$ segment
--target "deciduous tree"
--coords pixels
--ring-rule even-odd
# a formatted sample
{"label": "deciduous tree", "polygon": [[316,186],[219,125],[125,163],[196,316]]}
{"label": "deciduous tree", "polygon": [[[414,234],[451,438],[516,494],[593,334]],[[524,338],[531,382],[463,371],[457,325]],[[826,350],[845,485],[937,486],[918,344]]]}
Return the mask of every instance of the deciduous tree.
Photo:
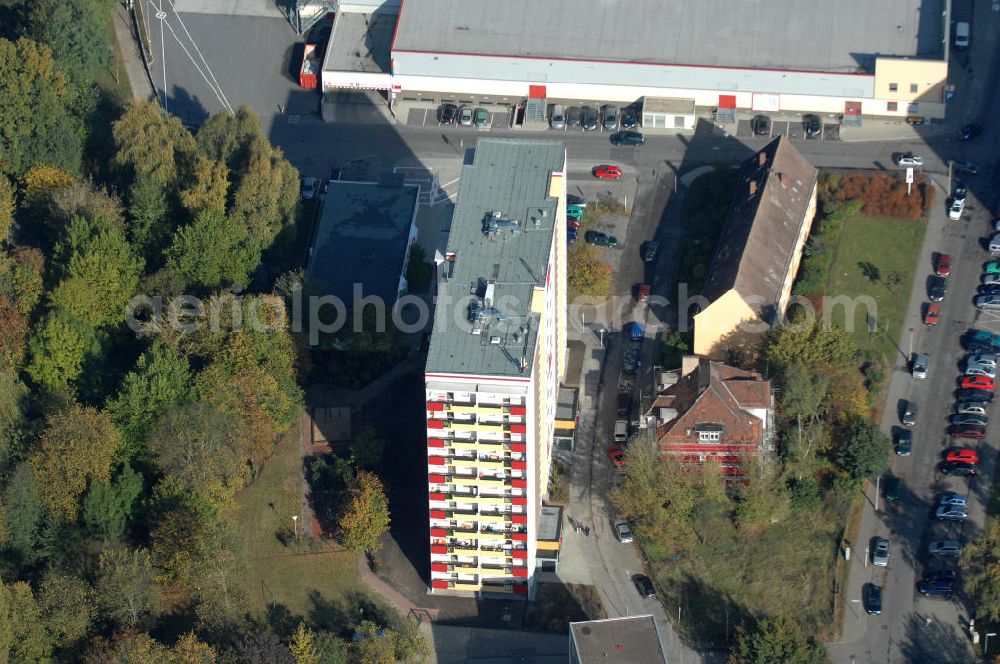
{"label": "deciduous tree", "polygon": [[32,0],[28,14],[28,34],[38,42],[46,44],[52,48],[54,57],[70,80],[78,85],[85,83],[95,70],[105,65],[111,54],[111,48],[107,35],[106,25],[110,17],[109,12],[110,4],[102,1],[88,0]]}
{"label": "deciduous tree", "polygon": [[577,244],[572,247],[568,253],[567,260],[567,286],[569,301],[581,296],[593,296],[600,297],[608,295],[610,291],[612,273],[611,266],[601,261],[600,249],[590,244]]}
{"label": "deciduous tree", "polygon": [[352,494],[340,518],[339,524],[345,545],[357,553],[373,552],[380,549],[380,537],[388,531],[390,523],[388,502],[381,482],[377,476],[367,471],[359,471],[355,479],[355,485],[352,489]]}
{"label": "deciduous tree", "polygon": [[752,629],[740,628],[737,639],[737,643],[730,655],[729,664],[823,664],[825,656],[822,646],[804,634],[799,626],[790,618],[782,617],[765,618],[757,623]]}
{"label": "deciduous tree", "polygon": [[158,589],[155,583],[153,569],[149,552],[142,549],[107,549],[100,555],[97,588],[97,597],[104,614],[110,619],[122,626],[136,626],[157,608],[158,596]]}
{"label": "deciduous tree", "polygon": [[42,620],[53,639],[56,646],[62,648],[70,648],[82,640],[88,633],[95,615],[95,605],[92,588],[83,579],[50,570],[41,583],[38,601]]}
{"label": "deciduous tree", "polygon": [[78,171],[82,152],[81,128],[69,110],[74,96],[53,58],[51,48],[22,37],[15,42],[0,38],[0,172],[19,177],[31,166],[47,164],[72,172]]}
{"label": "deciduous tree", "polygon": [[891,440],[871,419],[862,418],[854,421],[852,425],[844,431],[840,444],[834,452],[835,461],[856,480],[866,479],[884,471],[888,468],[891,451]]}
{"label": "deciduous tree", "polygon": [[28,348],[30,357],[27,368],[28,375],[37,383],[51,390],[57,390],[65,388],[80,376],[86,357],[98,353],[99,347],[95,330],[61,309],[50,311],[40,322],[35,335],[29,341]]}
{"label": "deciduous tree", "polygon": [[29,585],[23,582],[17,582],[7,585],[0,581],[0,662],[11,662],[11,664],[31,663],[46,664],[52,662],[52,641],[45,627],[41,612]]}
{"label": "deciduous tree", "polygon": [[96,328],[117,324],[125,319],[127,304],[138,288],[143,263],[125,237],[123,231],[102,217],[91,219],[77,217],[71,222],[65,240],[57,245],[54,252],[60,281],[49,297],[52,305],[65,311],[81,322]]}
{"label": "deciduous tree", "polygon": [[115,160],[117,164],[130,170],[134,175],[150,175],[167,187],[185,179],[193,164],[197,147],[193,137],[176,117],[168,115],[156,102],[139,101],[133,103],[113,127],[113,134],[116,146]]}
{"label": "deciduous tree", "polygon": [[30,463],[36,477],[42,502],[51,513],[69,522],[75,522],[79,509],[79,500],[90,481],[108,481],[115,452],[121,442],[121,437],[108,414],[90,407],[74,405],[49,417],[37,448],[30,458]]}
{"label": "deciduous tree", "polygon": [[180,191],[180,201],[183,206],[192,216],[197,216],[202,211],[213,210],[225,213],[229,184],[229,172],[225,162],[199,156],[197,160],[193,182],[189,187]]}
{"label": "deciduous tree", "polygon": [[306,627],[304,622],[300,622],[289,643],[289,649],[296,664],[320,664],[320,655],[316,645],[316,640],[315,633]]}
{"label": "deciduous tree", "polygon": [[212,289],[237,283],[246,285],[250,271],[259,263],[263,245],[260,240],[250,237],[248,227],[235,217],[228,216],[217,210],[208,209],[198,214],[193,223],[177,229],[167,255],[167,265],[191,286]]}
{"label": "deciduous tree", "polygon": [[1000,524],[994,522],[986,532],[969,542],[963,549],[960,561],[965,589],[974,600],[976,608],[976,615],[995,621],[1000,619]]}

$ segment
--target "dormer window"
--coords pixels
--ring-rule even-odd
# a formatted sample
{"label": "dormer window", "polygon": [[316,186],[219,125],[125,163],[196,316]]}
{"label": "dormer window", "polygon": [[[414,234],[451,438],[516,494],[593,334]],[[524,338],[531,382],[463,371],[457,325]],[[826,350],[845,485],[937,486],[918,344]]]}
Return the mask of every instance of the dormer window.
{"label": "dormer window", "polygon": [[720,443],[724,428],[721,424],[715,423],[700,423],[695,426],[695,432],[700,443]]}

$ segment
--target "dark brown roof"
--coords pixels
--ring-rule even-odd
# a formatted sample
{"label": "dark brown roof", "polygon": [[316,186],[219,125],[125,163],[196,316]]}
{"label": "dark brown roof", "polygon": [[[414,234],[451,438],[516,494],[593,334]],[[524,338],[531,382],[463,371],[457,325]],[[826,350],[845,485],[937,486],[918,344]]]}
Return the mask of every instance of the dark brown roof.
{"label": "dark brown roof", "polygon": [[788,272],[792,267],[794,251],[819,172],[785,137],[780,136],[741,165],[738,181],[725,226],[714,254],[703,293],[711,302],[733,288],[745,299],[752,297],[748,302],[766,322],[770,322]]}
{"label": "dark brown roof", "polygon": [[689,373],[659,396],[654,405],[677,409],[677,417],[661,426],[658,431],[659,437],[664,442],[689,439],[694,443],[698,437],[694,430],[697,425],[717,424],[722,426],[724,433],[723,442],[762,444],[765,424],[759,418],[749,413],[748,409],[769,408],[771,404],[771,383],[759,374],[701,358],[698,368]]}

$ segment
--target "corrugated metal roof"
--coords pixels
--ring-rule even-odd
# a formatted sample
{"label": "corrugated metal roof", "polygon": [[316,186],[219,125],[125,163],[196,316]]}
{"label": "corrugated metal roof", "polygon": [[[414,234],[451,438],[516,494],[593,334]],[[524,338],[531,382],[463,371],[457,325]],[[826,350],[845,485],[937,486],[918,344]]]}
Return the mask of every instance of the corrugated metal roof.
{"label": "corrugated metal roof", "polygon": [[[551,172],[564,169],[566,147],[560,142],[505,139],[479,139],[472,163],[464,165],[447,250],[454,262],[443,267],[438,285],[438,300],[426,367],[427,372],[529,377],[538,327],[538,316],[529,312],[534,288],[545,285],[556,220],[557,200],[548,196]],[[500,219],[493,234],[484,233],[484,222],[496,211]],[[469,319],[469,304],[475,300],[483,310],[475,326]],[[492,303],[483,302],[487,283],[492,284]],[[474,335],[473,326],[481,331]],[[522,368],[526,359],[528,370]]]}
{"label": "corrugated metal roof", "polygon": [[835,72],[873,71],[874,55],[942,58],[944,0],[897,0],[890,2],[843,0],[837,3],[794,0],[770,0],[766,2],[735,2],[727,0],[512,0],[497,3],[480,0],[404,0],[393,50],[456,53],[725,67],[767,68]]}

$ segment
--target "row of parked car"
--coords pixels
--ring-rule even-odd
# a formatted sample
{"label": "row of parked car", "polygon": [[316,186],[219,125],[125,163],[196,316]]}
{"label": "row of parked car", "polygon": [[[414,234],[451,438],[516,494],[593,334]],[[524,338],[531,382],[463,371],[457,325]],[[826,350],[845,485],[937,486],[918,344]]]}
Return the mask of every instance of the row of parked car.
{"label": "row of parked car", "polygon": [[[993,401],[998,357],[1000,353],[1000,336],[981,330],[970,330],[961,340],[967,353],[961,362],[962,374],[958,380],[953,411],[949,416],[947,434],[956,444],[945,449],[937,469],[942,475],[972,478],[978,474],[979,452],[962,441],[978,441],[987,438],[988,408]],[[959,539],[936,539],[928,544],[929,563],[923,576],[917,583],[917,592],[926,597],[949,599],[954,592],[958,578],[953,562],[961,554],[962,544]],[[951,255],[939,253],[934,256],[932,275],[928,279],[928,303],[924,305],[924,324],[934,327],[940,320],[940,303],[947,293],[947,282],[952,270]],[[968,517],[968,495],[949,491],[939,493],[934,506],[934,518],[939,522],[964,522]],[[901,456],[911,455],[913,440],[912,429],[918,423],[918,404],[910,399],[901,403],[900,421],[903,426],[895,432],[895,453]],[[889,561],[890,539],[875,536],[870,547],[872,565],[886,567]],[[864,596],[866,610],[870,614],[879,614],[882,608],[882,588],[872,582],[865,587]],[[928,378],[928,356],[916,352],[911,359],[911,374],[915,379],[923,380]],[[898,478],[892,477],[887,481],[885,495],[888,500],[899,500],[900,482]]]}

